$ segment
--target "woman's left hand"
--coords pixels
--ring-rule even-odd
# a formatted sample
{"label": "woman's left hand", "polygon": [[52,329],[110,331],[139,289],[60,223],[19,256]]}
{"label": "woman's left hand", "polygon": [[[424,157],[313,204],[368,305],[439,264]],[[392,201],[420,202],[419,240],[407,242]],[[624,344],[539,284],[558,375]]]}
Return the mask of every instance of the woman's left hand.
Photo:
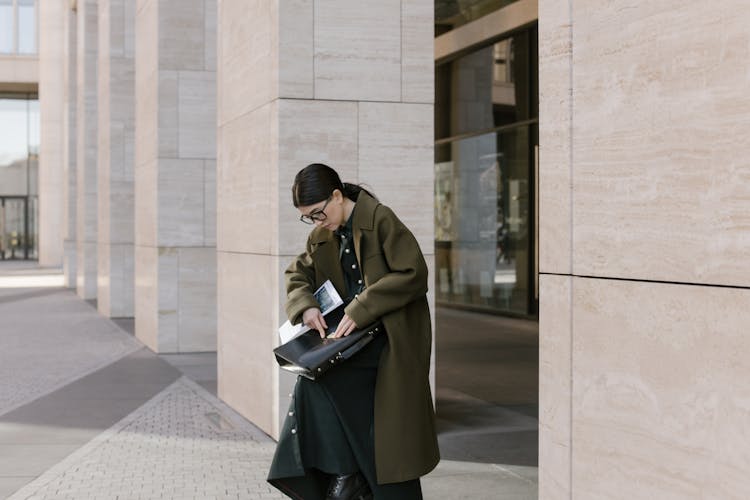
{"label": "woman's left hand", "polygon": [[336,331],[330,336],[333,338],[339,338],[343,336],[347,336],[358,327],[351,318],[346,314],[344,314],[343,317],[338,325]]}

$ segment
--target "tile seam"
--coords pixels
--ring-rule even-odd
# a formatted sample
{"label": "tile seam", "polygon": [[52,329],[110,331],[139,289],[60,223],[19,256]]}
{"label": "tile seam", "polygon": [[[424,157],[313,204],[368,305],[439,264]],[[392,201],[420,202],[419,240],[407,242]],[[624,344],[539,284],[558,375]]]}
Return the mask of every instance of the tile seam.
{"label": "tile seam", "polygon": [[612,281],[619,281],[637,283],[662,284],[665,285],[692,286],[697,287],[720,288],[740,290],[750,290],[750,286],[721,284],[719,283],[706,283],[696,282],[678,281],[662,280],[639,278],[633,278],[591,275],[587,275],[568,273],[540,272],[540,275],[568,277],[586,279],[590,279]]}
{"label": "tile seam", "polygon": [[[569,133],[570,137],[569,148],[569,172],[570,178],[568,188],[570,195],[570,226],[569,269],[572,276],[574,269],[574,149],[574,70],[573,66],[574,42],[573,32],[574,0],[570,0],[568,6],[568,33],[570,50],[569,61]],[[571,278],[569,283],[568,302],[570,309],[569,337],[570,361],[569,371],[570,395],[569,400],[570,404],[569,413],[569,475],[568,496],[570,500],[574,498],[573,492],[574,488],[573,481],[574,477],[573,470],[574,424],[573,413],[574,377],[574,309],[573,305],[574,295],[573,289],[575,280]]]}

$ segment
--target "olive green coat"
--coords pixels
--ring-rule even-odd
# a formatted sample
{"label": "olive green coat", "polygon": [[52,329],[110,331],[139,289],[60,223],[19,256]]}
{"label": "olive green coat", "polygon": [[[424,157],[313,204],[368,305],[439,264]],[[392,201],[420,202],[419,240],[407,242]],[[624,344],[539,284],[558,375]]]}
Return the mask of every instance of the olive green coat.
{"label": "olive green coat", "polygon": [[[428,377],[431,351],[431,320],[426,295],[428,288],[428,270],[416,239],[391,210],[362,191],[355,206],[352,224],[355,250],[366,287],[346,308],[346,312],[360,328],[381,318],[388,335],[388,344],[381,355],[376,382],[374,429],[377,479],[379,483],[392,483],[418,478],[433,469],[439,460],[434,413]],[[306,250],[285,271],[287,294],[286,312],[292,323],[300,323],[303,311],[318,304],[311,293],[329,278],[341,295],[346,289],[340,262],[338,238],[328,229],[316,228],[309,235]]]}

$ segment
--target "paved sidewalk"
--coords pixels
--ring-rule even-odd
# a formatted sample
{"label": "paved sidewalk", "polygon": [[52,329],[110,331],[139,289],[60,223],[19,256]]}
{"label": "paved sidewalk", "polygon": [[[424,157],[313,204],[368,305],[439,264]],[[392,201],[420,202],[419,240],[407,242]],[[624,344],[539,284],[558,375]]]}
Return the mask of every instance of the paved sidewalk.
{"label": "paved sidewalk", "polygon": [[194,499],[248,499],[285,498],[264,481],[275,446],[271,440],[198,385],[182,377],[143,406],[84,446],[14,495],[9,499],[74,500],[109,498],[144,499],[167,498]]}
{"label": "paved sidewalk", "polygon": [[[156,356],[115,323],[98,315],[92,306],[59,286],[59,271],[24,269],[22,265],[0,263],[0,362],[0,498],[21,499],[247,499],[284,498],[264,481],[276,443],[215,397],[215,354]],[[425,499],[507,499],[530,500],[536,498],[536,467],[445,461],[422,481]]]}
{"label": "paved sidewalk", "polygon": [[[0,340],[2,344],[0,351],[0,415],[62,387],[74,380],[93,372],[143,347],[138,341],[123,332],[113,323],[102,317],[88,304],[69,291],[58,287],[38,288],[24,288],[19,274],[9,275],[0,275]],[[51,280],[54,274],[35,274],[27,281],[33,284]]]}

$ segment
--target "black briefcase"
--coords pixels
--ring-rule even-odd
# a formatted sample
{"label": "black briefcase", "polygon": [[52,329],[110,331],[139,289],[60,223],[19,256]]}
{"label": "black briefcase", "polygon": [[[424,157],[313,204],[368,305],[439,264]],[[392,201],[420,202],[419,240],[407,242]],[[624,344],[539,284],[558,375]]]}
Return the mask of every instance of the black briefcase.
{"label": "black briefcase", "polygon": [[[335,338],[321,338],[318,330],[310,330],[274,349],[276,359],[282,369],[298,374],[312,380],[319,378],[330,369],[350,358],[372,341],[375,335],[384,333],[383,324],[379,321],[365,328],[356,330],[345,337]],[[331,327],[329,321],[329,330],[336,330]]]}

